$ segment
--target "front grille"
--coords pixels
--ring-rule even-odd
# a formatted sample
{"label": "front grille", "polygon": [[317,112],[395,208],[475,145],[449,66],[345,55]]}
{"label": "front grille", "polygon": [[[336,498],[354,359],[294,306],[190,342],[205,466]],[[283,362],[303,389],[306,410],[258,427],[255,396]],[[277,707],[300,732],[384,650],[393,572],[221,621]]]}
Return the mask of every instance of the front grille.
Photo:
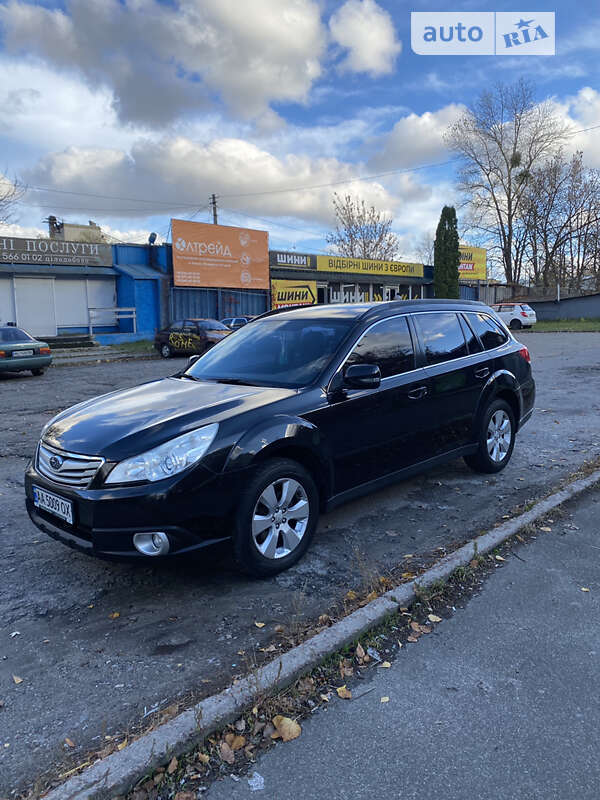
{"label": "front grille", "polygon": [[40,442],[37,453],[37,468],[41,474],[56,484],[81,488],[87,488],[104,462],[103,458],[71,453],[50,446]]}

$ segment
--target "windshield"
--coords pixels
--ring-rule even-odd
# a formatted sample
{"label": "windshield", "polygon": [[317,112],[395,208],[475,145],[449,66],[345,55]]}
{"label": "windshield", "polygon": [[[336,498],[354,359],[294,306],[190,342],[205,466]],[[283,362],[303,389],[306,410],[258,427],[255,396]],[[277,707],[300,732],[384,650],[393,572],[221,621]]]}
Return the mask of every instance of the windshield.
{"label": "windshield", "polygon": [[239,329],[235,334],[224,339],[215,347],[207,352],[187,370],[188,374],[200,380],[220,380],[279,387],[298,388],[314,382],[325,368],[353,322],[351,319],[293,319],[274,316],[254,322]]}
{"label": "windshield", "polygon": [[21,329],[14,327],[4,327],[0,329],[0,343],[18,343],[36,341],[31,336]]}

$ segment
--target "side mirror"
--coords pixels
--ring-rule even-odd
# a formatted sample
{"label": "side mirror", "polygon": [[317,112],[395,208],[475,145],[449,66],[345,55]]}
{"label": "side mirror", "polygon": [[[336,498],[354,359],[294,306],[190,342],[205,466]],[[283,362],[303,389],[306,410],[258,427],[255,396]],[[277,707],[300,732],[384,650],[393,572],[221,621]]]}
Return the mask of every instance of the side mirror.
{"label": "side mirror", "polygon": [[199,360],[200,356],[199,354],[195,354],[197,355],[192,355],[189,359],[187,364],[184,370],[188,369],[192,366]]}
{"label": "side mirror", "polygon": [[375,388],[379,387],[381,380],[381,373],[378,365],[374,364],[355,364],[347,367],[344,372],[344,387],[348,388],[363,389]]}

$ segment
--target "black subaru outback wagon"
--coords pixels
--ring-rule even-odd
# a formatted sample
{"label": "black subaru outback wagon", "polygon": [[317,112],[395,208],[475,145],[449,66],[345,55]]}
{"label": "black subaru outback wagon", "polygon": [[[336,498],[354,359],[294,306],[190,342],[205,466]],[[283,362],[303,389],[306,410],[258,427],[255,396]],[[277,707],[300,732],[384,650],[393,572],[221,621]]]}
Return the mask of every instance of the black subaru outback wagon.
{"label": "black subaru outback wagon", "polygon": [[509,463],[518,430],[532,414],[535,392],[528,349],[516,341],[487,305],[456,301],[402,301],[389,303],[318,306],[268,314],[248,324],[176,375],[89,400],[59,414],[45,426],[34,458],[26,473],[27,511],[35,524],[54,538],[83,551],[103,557],[155,557],[185,554],[230,538],[234,560],[241,569],[258,576],[269,576],[289,567],[304,554],[314,534],[319,512],[450,459],[463,457],[471,468],[488,474],[500,471]]}

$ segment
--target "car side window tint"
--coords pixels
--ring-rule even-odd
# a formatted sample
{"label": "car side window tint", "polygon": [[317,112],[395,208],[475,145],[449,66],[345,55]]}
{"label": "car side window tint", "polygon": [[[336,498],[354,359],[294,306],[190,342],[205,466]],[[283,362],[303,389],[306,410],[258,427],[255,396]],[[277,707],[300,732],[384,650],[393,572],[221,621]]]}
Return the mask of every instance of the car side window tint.
{"label": "car side window tint", "polygon": [[484,349],[481,343],[475,333],[467,323],[463,317],[459,317],[467,343],[468,351],[471,354],[482,352]]}
{"label": "car side window tint", "polygon": [[425,353],[427,364],[432,365],[461,357],[468,354],[465,339],[456,312],[434,312],[434,313],[414,314],[414,320],[419,330]]}
{"label": "car side window tint", "polygon": [[396,317],[388,319],[376,324],[367,331],[357,343],[346,361],[346,366],[357,364],[375,364],[379,366],[382,378],[388,377],[406,372],[414,368],[414,351],[411,337],[406,317]]}
{"label": "car side window tint", "polygon": [[471,327],[479,337],[485,350],[491,350],[505,343],[508,339],[507,335],[497,324],[492,318],[485,314],[477,313],[467,313],[467,318]]}
{"label": "car side window tint", "polygon": [[182,327],[183,329],[183,322],[184,321],[180,320],[179,321],[175,321],[171,323],[170,330],[172,331],[176,331],[181,330]]}

